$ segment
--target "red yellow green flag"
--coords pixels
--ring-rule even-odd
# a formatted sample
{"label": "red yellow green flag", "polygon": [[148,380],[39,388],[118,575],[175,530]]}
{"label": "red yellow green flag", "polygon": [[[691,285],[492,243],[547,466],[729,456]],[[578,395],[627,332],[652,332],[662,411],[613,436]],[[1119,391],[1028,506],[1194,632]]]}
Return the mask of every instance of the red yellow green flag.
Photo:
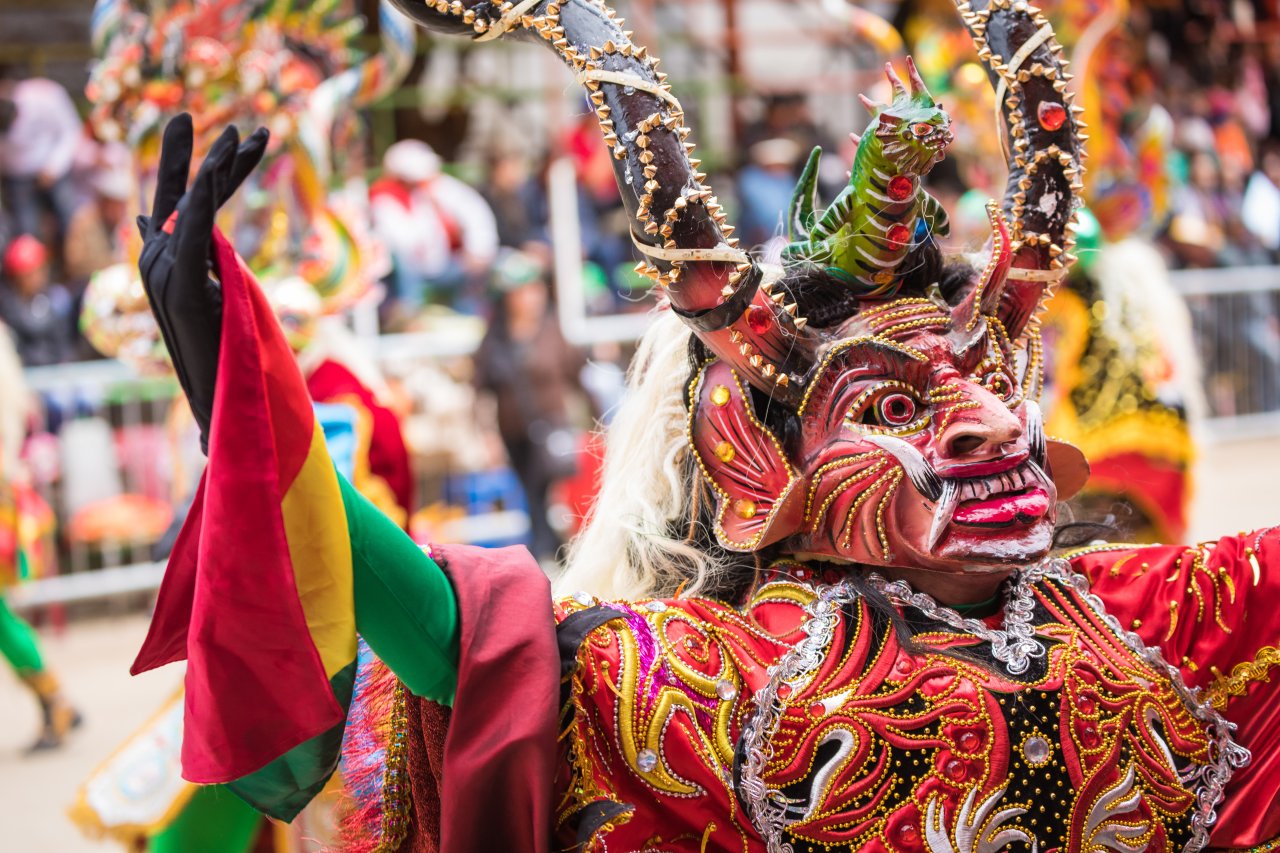
{"label": "red yellow green flag", "polygon": [[215,266],[223,291],[222,337],[207,469],[170,560],[147,639],[132,669],[134,674],[182,659],[188,660],[182,760],[184,778],[202,784],[224,783],[267,814],[290,820],[325,783],[335,769],[355,672],[356,647],[351,546],[338,477],[329,458],[302,375],[267,300],[224,236],[215,232]]}

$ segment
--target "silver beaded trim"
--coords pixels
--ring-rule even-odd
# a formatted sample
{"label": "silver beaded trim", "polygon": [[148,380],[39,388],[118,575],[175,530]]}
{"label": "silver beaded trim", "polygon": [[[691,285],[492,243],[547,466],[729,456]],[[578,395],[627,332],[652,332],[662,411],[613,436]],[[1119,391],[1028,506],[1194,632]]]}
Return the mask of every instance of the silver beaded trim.
{"label": "silver beaded trim", "polygon": [[1004,610],[1005,615],[1003,628],[994,629],[979,620],[962,616],[956,610],[941,605],[925,593],[915,592],[905,580],[888,581],[876,572],[867,576],[868,583],[895,604],[914,608],[928,617],[961,631],[971,634],[991,644],[993,657],[1002,664],[1011,675],[1020,675],[1026,672],[1032,659],[1045,657],[1045,647],[1034,635],[1032,624],[1035,602],[1033,585],[1044,578],[1045,564],[1037,564],[1018,573]]}
{"label": "silver beaded trim", "polygon": [[765,840],[769,853],[794,853],[792,846],[783,840],[784,829],[799,817],[788,817],[794,802],[779,791],[768,788],[763,778],[764,769],[773,758],[773,738],[780,724],[783,710],[777,691],[786,683],[793,693],[802,687],[822,663],[824,650],[828,647],[840,618],[842,607],[857,595],[845,582],[816,588],[817,598],[806,607],[808,618],[801,629],[806,636],[767,670],[771,680],[754,697],[758,710],[743,728],[745,751],[738,788],[754,824]]}
{"label": "silver beaded trim", "polygon": [[[1200,783],[1195,793],[1197,810],[1192,816],[1193,833],[1182,853],[1196,853],[1207,845],[1209,832],[1216,819],[1216,808],[1234,771],[1250,761],[1249,751],[1235,743],[1232,736],[1235,726],[1199,697],[1199,691],[1188,688],[1178,669],[1166,662],[1158,649],[1147,646],[1137,634],[1125,630],[1090,588],[1088,578],[1072,569],[1068,561],[1054,558],[1019,571],[1005,606],[1004,627],[994,630],[979,620],[967,618],[912,589],[904,580],[889,581],[877,573],[868,574],[867,582],[898,606],[909,606],[938,621],[991,643],[993,656],[1013,675],[1025,673],[1032,659],[1045,656],[1045,648],[1035,637],[1031,624],[1035,603],[1033,584],[1048,578],[1072,588],[1125,643],[1159,672],[1165,673],[1188,709],[1204,723],[1215,749],[1208,764],[1193,767],[1182,775],[1183,784]],[[845,605],[859,596],[846,581],[816,588],[817,598],[805,608],[808,618],[800,629],[806,636],[767,670],[771,681],[754,697],[758,709],[743,728],[744,757],[738,788],[753,823],[764,839],[769,853],[795,853],[784,839],[785,828],[803,817],[793,811],[798,802],[767,786],[762,774],[774,755],[772,741],[780,725],[784,709],[777,693],[786,684],[792,694],[802,691],[821,663]]]}

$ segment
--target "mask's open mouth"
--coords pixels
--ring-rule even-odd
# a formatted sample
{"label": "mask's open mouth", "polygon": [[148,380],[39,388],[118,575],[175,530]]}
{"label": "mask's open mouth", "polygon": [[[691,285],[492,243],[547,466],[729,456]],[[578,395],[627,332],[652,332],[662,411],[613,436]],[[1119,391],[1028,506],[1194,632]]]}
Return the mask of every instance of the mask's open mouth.
{"label": "mask's open mouth", "polygon": [[1049,494],[1041,474],[1033,465],[1025,462],[1009,471],[985,477],[952,481],[956,483],[957,501],[950,520],[952,524],[983,528],[1003,528],[1018,524],[1030,524],[1045,516],[1051,505]]}

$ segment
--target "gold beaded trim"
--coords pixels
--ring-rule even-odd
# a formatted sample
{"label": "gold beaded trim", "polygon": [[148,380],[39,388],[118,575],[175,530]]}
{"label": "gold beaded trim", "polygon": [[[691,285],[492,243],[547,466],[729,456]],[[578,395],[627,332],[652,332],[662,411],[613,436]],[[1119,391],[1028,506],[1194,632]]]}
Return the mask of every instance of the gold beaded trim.
{"label": "gold beaded trim", "polygon": [[1215,708],[1221,710],[1226,706],[1230,698],[1245,695],[1248,683],[1259,681],[1270,681],[1270,667],[1280,665],[1280,650],[1272,646],[1266,646],[1259,650],[1252,661],[1242,662],[1232,668],[1230,675],[1222,675],[1215,666],[1212,670],[1218,677],[1205,689],[1204,697]]}
{"label": "gold beaded trim", "polygon": [[390,725],[390,741],[387,745],[383,779],[383,809],[381,827],[381,839],[373,853],[393,853],[398,850],[407,835],[409,824],[407,762],[407,704],[404,684],[397,679],[394,689]]}

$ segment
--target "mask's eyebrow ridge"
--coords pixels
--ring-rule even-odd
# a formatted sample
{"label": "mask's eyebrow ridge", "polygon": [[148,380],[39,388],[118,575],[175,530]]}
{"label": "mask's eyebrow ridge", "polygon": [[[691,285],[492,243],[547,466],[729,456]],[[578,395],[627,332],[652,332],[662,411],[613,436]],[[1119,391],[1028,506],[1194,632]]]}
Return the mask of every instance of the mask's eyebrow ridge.
{"label": "mask's eyebrow ridge", "polygon": [[867,368],[874,369],[875,363],[888,361],[893,366],[888,369],[858,376],[858,380],[903,379],[918,388],[926,385],[931,362],[924,353],[901,343],[874,334],[848,339],[837,344],[826,353],[813,381],[809,385],[797,411],[797,416],[804,416],[814,391],[822,382],[823,378],[838,358],[841,363],[857,363],[857,351],[866,349],[867,353],[865,360]]}

